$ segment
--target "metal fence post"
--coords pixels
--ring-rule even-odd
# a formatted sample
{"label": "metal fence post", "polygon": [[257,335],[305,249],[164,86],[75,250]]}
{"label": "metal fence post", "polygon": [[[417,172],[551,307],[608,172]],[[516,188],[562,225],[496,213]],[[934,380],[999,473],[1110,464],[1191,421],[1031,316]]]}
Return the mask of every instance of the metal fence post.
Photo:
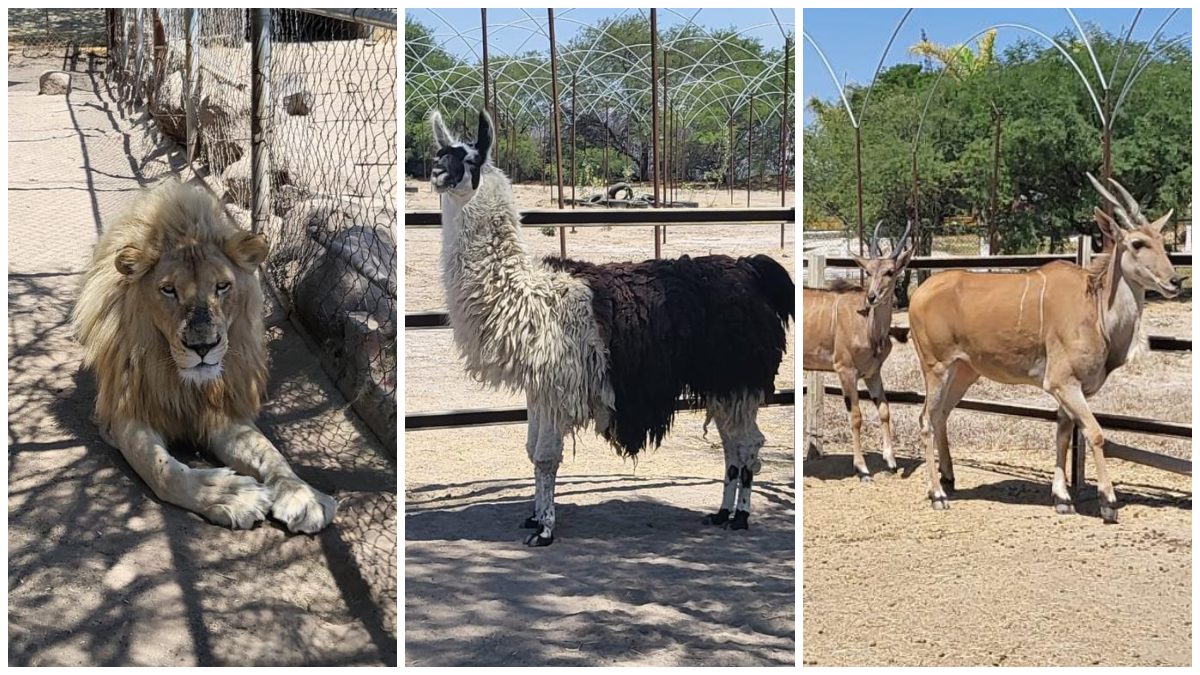
{"label": "metal fence post", "polygon": [[134,38],[135,46],[134,79],[132,93],[134,101],[139,105],[143,104],[142,91],[143,66],[144,58],[144,49],[143,45],[144,41],[143,21],[144,11],[142,8],[136,8],[135,13]]}
{"label": "metal fence post", "polygon": [[[820,415],[823,404],[824,382],[823,373],[812,371],[805,373],[804,419],[805,458],[820,457],[823,453],[820,428]],[[813,254],[808,257],[807,281],[806,287],[821,288],[825,286],[825,255]]]}
{"label": "metal fence post", "polygon": [[270,32],[271,22],[270,9],[258,8],[252,10],[251,38],[252,42],[251,91],[251,201],[252,231],[260,234],[270,215],[270,179],[269,174],[270,160],[267,139],[271,127],[272,109],[269,93],[271,54]]}
{"label": "metal fence post", "polygon": [[[1086,443],[1077,424],[1072,427],[1070,446],[1071,477],[1070,490],[1072,499],[1077,501],[1085,484],[1085,467]],[[1090,264],[1093,255],[1089,235],[1080,235],[1077,239],[1076,263],[1085,268]]]}
{"label": "metal fence post", "polygon": [[185,57],[185,94],[184,99],[186,120],[187,158],[189,164],[196,160],[198,147],[198,133],[199,67],[200,10],[196,8],[185,9],[186,52]]}

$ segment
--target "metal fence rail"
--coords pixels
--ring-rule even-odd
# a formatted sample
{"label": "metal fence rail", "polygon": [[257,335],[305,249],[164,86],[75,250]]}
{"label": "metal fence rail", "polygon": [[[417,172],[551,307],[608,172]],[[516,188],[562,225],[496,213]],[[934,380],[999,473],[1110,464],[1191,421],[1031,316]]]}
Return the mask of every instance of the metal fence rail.
{"label": "metal fence rail", "polygon": [[[573,210],[535,209],[520,211],[521,224],[526,227],[549,226],[649,225],[662,224],[688,225],[734,223],[756,223],[771,224],[795,222],[795,207],[779,208],[692,209],[676,208],[633,210]],[[406,228],[441,227],[441,212],[436,210],[415,210],[405,212],[404,223]]]}
{"label": "metal fence rail", "polygon": [[106,9],[113,73],[123,102],[147,109],[161,135],[186,147],[190,169],[227,202],[228,213],[244,227],[264,233],[272,245],[263,272],[294,319],[322,352],[322,361],[358,413],[389,446],[396,442],[397,218],[396,13],[391,10]]}

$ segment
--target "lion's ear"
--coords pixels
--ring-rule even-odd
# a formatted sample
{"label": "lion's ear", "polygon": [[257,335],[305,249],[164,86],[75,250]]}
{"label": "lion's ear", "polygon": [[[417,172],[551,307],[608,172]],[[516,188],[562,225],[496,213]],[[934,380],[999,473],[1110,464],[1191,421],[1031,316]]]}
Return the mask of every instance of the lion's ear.
{"label": "lion's ear", "polygon": [[114,261],[116,269],[124,276],[131,280],[137,279],[152,267],[150,257],[143,251],[133,246],[125,246],[117,252]]}
{"label": "lion's ear", "polygon": [[269,251],[269,244],[264,236],[242,232],[227,240],[225,248],[226,253],[231,260],[248,271],[254,271],[266,258]]}

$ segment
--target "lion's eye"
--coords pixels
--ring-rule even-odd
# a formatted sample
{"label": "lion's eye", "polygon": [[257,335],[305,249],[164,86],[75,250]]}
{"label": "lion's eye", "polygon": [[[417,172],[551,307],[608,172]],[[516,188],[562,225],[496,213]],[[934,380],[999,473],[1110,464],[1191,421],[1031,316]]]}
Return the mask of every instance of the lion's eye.
{"label": "lion's eye", "polygon": [[168,297],[175,297],[176,293],[174,286],[170,285],[165,285],[160,288],[160,292],[164,295]]}
{"label": "lion's eye", "polygon": [[231,282],[221,282],[216,285],[216,290],[219,295],[222,295],[230,290],[231,286]]}

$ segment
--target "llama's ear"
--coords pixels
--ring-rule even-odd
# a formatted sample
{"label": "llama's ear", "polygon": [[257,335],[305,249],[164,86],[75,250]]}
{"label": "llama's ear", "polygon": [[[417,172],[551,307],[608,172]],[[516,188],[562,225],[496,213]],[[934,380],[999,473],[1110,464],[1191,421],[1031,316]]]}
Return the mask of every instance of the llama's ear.
{"label": "llama's ear", "polygon": [[430,116],[430,121],[435,141],[439,149],[453,145],[455,142],[449,131],[444,124],[441,114],[437,110],[433,110]]}
{"label": "llama's ear", "polygon": [[269,250],[269,244],[264,236],[242,231],[227,239],[225,245],[225,251],[230,260],[247,271],[254,271],[267,257]]}
{"label": "llama's ear", "polygon": [[131,281],[139,278],[152,267],[153,263],[150,256],[140,249],[133,246],[126,246],[119,250],[114,258],[115,267],[121,274]]}
{"label": "llama's ear", "polygon": [[492,141],[493,137],[493,123],[486,109],[480,109],[479,114],[476,145],[476,149],[483,161],[486,162]]}

